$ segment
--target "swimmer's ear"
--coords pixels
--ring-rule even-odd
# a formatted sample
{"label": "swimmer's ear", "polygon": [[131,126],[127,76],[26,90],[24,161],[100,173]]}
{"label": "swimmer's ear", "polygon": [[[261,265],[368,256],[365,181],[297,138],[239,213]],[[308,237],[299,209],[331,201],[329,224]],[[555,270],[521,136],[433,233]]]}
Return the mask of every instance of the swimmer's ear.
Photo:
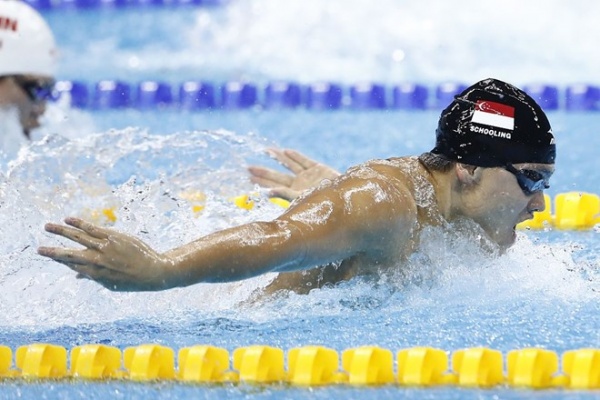
{"label": "swimmer's ear", "polygon": [[462,184],[468,186],[472,185],[478,182],[481,176],[482,168],[466,164],[456,163],[455,166],[455,171],[458,181]]}

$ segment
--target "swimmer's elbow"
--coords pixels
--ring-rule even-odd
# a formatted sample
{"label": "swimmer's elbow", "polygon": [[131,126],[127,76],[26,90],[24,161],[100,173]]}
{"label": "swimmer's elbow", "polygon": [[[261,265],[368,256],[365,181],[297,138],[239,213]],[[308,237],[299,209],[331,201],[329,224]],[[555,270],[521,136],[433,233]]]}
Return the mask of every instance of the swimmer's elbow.
{"label": "swimmer's elbow", "polygon": [[288,238],[282,244],[288,249],[281,252],[282,258],[278,261],[276,266],[273,270],[273,272],[290,272],[308,269],[312,267],[307,260],[308,248],[303,230],[294,223],[287,221],[278,222],[285,225],[284,231],[287,232]]}

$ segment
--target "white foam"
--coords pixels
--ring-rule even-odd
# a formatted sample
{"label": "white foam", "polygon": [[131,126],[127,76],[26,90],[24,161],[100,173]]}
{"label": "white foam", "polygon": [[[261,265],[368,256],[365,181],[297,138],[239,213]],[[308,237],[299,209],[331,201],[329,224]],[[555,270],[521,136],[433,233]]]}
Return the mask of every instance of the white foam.
{"label": "white foam", "polygon": [[[262,218],[271,218],[282,210],[257,193],[255,211],[242,210],[231,203],[230,198],[256,189],[248,181],[244,158],[261,156],[267,161],[264,140],[250,136],[241,137],[229,132],[188,132],[166,136],[152,136],[137,128],[85,136],[77,140],[51,136],[22,149],[17,159],[11,161],[6,175],[2,175],[0,208],[11,211],[0,214],[0,297],[0,325],[29,324],[44,326],[54,324],[117,319],[131,315],[160,314],[173,308],[198,307],[208,309],[233,306],[240,297],[244,298],[267,278],[250,283],[215,286],[201,286],[158,293],[112,293],[91,282],[75,279],[75,274],[67,268],[37,255],[36,250],[39,245],[72,245],[68,240],[54,237],[43,232],[43,224],[49,221],[56,222],[71,214],[108,222],[92,212],[112,207],[118,217],[115,228],[137,235],[159,250],[165,250],[189,241],[214,230]],[[195,215],[190,202],[180,194],[193,189],[208,194],[203,214]]]}

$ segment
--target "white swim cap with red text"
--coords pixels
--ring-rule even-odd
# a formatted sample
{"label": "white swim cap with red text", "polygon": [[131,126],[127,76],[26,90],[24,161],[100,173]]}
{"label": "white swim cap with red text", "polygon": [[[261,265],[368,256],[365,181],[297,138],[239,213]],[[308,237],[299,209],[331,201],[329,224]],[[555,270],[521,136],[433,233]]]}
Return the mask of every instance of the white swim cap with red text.
{"label": "white swim cap with red text", "polygon": [[21,1],[9,0],[0,0],[0,76],[13,75],[39,75],[53,78],[56,68],[57,51],[54,37],[50,28],[41,15],[29,5]]}

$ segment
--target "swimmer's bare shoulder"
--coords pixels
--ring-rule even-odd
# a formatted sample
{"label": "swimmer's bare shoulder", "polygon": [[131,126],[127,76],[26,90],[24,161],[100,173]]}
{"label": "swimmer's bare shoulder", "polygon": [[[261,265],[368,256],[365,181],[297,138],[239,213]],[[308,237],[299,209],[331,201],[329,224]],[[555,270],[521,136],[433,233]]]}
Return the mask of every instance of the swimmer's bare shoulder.
{"label": "swimmer's bare shoulder", "polygon": [[[345,236],[355,248],[360,248],[362,253],[380,252],[380,248],[393,244],[395,248],[399,239],[395,235],[404,236],[417,222],[417,208],[410,173],[404,164],[385,160],[376,160],[352,168],[336,179],[307,194],[279,218],[302,225],[306,224],[313,230],[319,230],[321,226],[332,232],[321,231],[320,234],[331,233],[318,238],[330,237],[336,241],[338,236]],[[374,242],[365,246],[365,240]],[[382,233],[387,237],[381,238]]]}
{"label": "swimmer's bare shoulder", "polygon": [[330,252],[332,248],[337,248],[336,254],[340,256],[327,262],[343,261],[341,265],[335,269],[327,268],[320,272],[290,272],[281,274],[266,291],[271,292],[284,288],[295,289],[299,287],[318,287],[323,284],[348,279],[357,274],[366,273],[365,269],[371,268],[395,261],[406,256],[414,247],[414,237],[418,228],[418,213],[410,175],[412,160],[395,159],[395,160],[376,160],[352,168],[341,176],[304,195],[300,201],[292,204],[289,210],[278,218],[296,226],[302,231],[305,244],[310,250],[306,257],[312,257],[316,260],[323,260],[323,254]]}

